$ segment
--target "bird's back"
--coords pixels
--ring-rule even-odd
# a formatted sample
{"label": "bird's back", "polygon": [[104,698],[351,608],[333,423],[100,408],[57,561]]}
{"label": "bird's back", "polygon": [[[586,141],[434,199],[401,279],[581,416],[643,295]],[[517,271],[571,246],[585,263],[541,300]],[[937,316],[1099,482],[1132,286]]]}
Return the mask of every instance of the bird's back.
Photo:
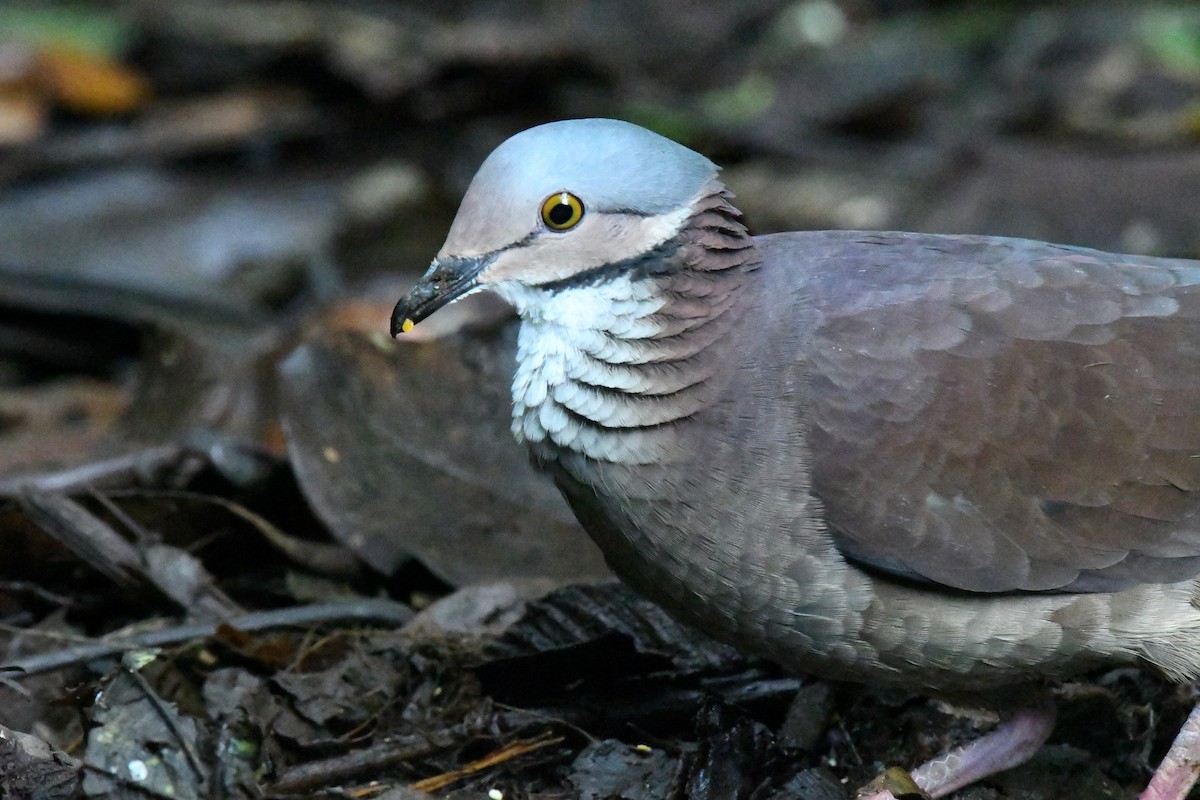
{"label": "bird's back", "polygon": [[789,332],[787,320],[767,336],[796,339],[808,384],[794,399],[806,409],[815,489],[838,547],[853,560],[886,573],[968,591],[1108,591],[1191,578],[1200,570],[1200,263],[1130,256],[1002,238],[886,233],[820,232],[759,237],[764,272],[790,287],[798,332]]}

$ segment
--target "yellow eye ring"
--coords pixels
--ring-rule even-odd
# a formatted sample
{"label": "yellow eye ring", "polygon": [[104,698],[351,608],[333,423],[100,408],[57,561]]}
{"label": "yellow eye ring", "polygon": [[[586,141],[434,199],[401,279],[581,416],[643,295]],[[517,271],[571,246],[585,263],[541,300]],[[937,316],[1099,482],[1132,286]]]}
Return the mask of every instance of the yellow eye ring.
{"label": "yellow eye ring", "polygon": [[576,226],[582,220],[584,213],[584,208],[580,199],[571,193],[564,191],[550,195],[543,203],[541,207],[541,218],[543,223],[553,231],[566,231]]}

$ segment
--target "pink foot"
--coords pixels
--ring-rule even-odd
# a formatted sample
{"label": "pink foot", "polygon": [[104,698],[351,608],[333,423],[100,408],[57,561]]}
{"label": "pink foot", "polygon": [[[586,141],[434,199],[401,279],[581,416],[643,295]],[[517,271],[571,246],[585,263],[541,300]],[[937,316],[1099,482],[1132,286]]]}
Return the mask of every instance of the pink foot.
{"label": "pink foot", "polygon": [[[1047,699],[1018,709],[989,733],[930,761],[912,771],[911,776],[916,785],[933,798],[940,798],[992,774],[1014,767],[1026,761],[1040,749],[1052,730],[1056,717],[1054,706]],[[859,795],[860,800],[895,800],[895,796],[889,787],[880,791]],[[1174,795],[1160,797],[1145,795],[1141,800],[1176,800]],[[1194,737],[1200,747],[1200,716],[1193,712],[1198,728]]]}
{"label": "pink foot", "polygon": [[1183,800],[1200,775],[1200,703],[1191,712],[1139,800]]}

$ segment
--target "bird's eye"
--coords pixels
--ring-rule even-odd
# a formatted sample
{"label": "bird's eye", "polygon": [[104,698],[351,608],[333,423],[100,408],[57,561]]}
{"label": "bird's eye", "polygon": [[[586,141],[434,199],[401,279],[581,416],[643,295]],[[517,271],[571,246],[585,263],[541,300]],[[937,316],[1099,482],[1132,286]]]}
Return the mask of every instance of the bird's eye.
{"label": "bird's eye", "polygon": [[574,227],[582,220],[584,213],[584,208],[580,199],[571,193],[563,191],[549,196],[543,203],[541,207],[541,219],[546,226],[555,231],[565,231]]}

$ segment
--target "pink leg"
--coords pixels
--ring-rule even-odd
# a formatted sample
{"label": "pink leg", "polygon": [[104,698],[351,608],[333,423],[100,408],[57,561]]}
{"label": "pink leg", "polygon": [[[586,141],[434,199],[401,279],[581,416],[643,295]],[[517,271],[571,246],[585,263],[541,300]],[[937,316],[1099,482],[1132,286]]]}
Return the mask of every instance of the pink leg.
{"label": "pink leg", "polygon": [[[990,775],[1016,766],[1026,761],[1038,751],[1053,729],[1056,714],[1052,703],[1044,702],[1018,709],[986,735],[959,747],[922,765],[911,773],[912,780],[933,798],[944,797],[961,788]],[[860,800],[896,800],[889,788],[872,794],[860,795]],[[1141,800],[1159,800],[1145,797]]]}
{"label": "pink leg", "polygon": [[1183,800],[1187,795],[1200,774],[1200,703],[1191,712],[1139,800]]}

